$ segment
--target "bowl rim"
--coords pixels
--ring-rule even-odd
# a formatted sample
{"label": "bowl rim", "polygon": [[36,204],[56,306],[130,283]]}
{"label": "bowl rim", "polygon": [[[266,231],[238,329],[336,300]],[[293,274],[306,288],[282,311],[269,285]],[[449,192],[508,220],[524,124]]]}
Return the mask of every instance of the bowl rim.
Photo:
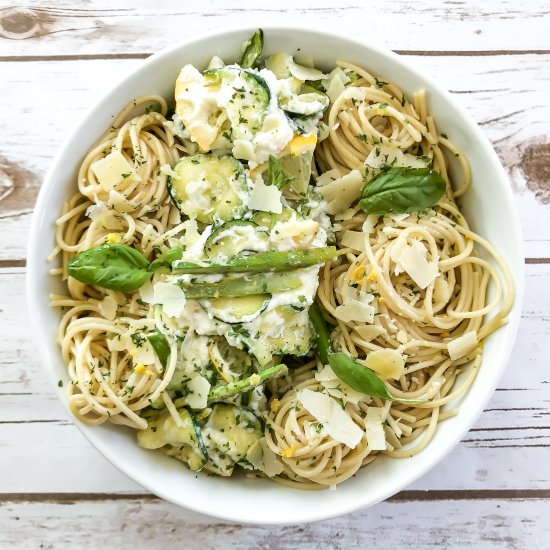
{"label": "bowl rim", "polygon": [[[517,335],[523,302],[525,272],[522,231],[511,187],[502,183],[510,180],[488,139],[464,107],[449,91],[438,84],[433,77],[417,67],[414,60],[407,59],[390,50],[356,36],[345,36],[320,24],[307,28],[299,24],[262,24],[261,27],[268,36],[270,32],[299,32],[322,38],[323,36],[353,43],[368,49],[376,56],[390,59],[395,64],[412,72],[424,81],[428,90],[440,96],[451,105],[454,111],[464,119],[469,132],[473,134],[477,143],[483,147],[482,156],[491,161],[491,167],[498,179],[510,218],[507,222],[515,236],[519,262],[510,267],[515,286],[515,298],[508,320],[509,337],[500,351],[501,360],[492,384],[486,390],[476,407],[444,445],[432,449],[424,462],[406,482],[382,492],[374,499],[367,494],[347,505],[343,499],[329,512],[319,514],[312,510],[296,518],[294,513],[285,513],[280,518],[258,519],[243,518],[231,509],[211,511],[194,504],[192,500],[183,502],[154,487],[135,470],[131,470],[118,460],[118,452],[111,450],[93,427],[81,422],[70,413],[66,397],[57,386],[58,378],[46,351],[57,344],[49,341],[37,316],[31,315],[32,326],[37,336],[38,348],[55,389],[72,422],[97,451],[129,479],[165,500],[188,510],[226,521],[255,525],[285,525],[321,521],[344,515],[376,504],[387,499],[416,481],[443,460],[458,444],[480,416],[491,397],[505,370]],[[92,116],[97,106],[105,101],[138,73],[170,56],[175,51],[191,47],[198,41],[246,33],[252,34],[257,28],[248,24],[227,26],[222,32],[203,32],[164,48],[146,58],[98,97],[73,126],[55,155],[45,176],[35,204],[28,236],[26,282],[26,292],[27,304],[35,303],[41,297],[36,273],[40,261],[44,261],[43,253],[39,250],[40,216],[47,204],[49,190],[56,186],[54,177],[72,141],[77,138],[79,131]]]}

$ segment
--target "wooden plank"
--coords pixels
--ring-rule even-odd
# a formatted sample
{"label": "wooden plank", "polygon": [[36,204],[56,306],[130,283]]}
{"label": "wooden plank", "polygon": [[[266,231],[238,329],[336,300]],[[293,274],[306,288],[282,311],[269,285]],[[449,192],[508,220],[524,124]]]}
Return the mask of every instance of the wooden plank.
{"label": "wooden plank", "polygon": [[237,5],[230,0],[205,0],[199,4],[174,0],[123,6],[104,0],[89,1],[83,6],[67,0],[54,1],[29,0],[21,7],[4,9],[0,14],[0,56],[133,53],[154,51],[195,34],[205,34],[234,26],[249,26],[301,24],[308,28],[325,27],[348,36],[368,37],[373,43],[399,49],[432,50],[507,50],[548,49],[547,31],[550,20],[550,8],[545,0],[519,3],[513,0],[484,3],[468,0],[435,4],[429,0],[415,2],[413,10],[407,0],[389,0],[383,3],[339,2],[312,0],[282,0],[272,6],[249,0],[243,0]]}
{"label": "wooden plank", "polygon": [[[41,366],[39,356],[28,332],[28,315],[21,305],[24,286],[24,269],[0,269],[0,294],[2,298],[0,325],[4,328],[0,347],[0,470],[11,474],[0,478],[0,493],[71,492],[143,492],[141,488],[118,472],[92,448],[74,426],[54,394],[52,385]],[[547,456],[550,443],[550,378],[547,370],[550,333],[550,264],[527,265],[526,298],[520,332],[505,375],[486,410],[462,443],[440,464],[410,488],[416,490],[464,490],[511,489],[550,490],[550,463]]]}
{"label": "wooden plank", "polygon": [[537,499],[500,500],[496,499],[456,500],[440,500],[435,507],[431,501],[397,499],[336,519],[300,526],[255,526],[230,524],[190,512],[156,499],[143,498],[127,499],[97,500],[41,500],[5,502],[0,507],[0,546],[16,548],[124,548],[153,546],[161,548],[180,547],[185,540],[185,549],[222,548],[273,548],[305,550],[316,549],[341,549],[374,547],[395,548],[411,544],[415,548],[461,549],[469,546],[491,550],[547,547],[550,528],[547,517],[550,512],[550,501]]}
{"label": "wooden plank", "polygon": [[[550,225],[539,223],[550,216],[550,180],[547,167],[550,161],[550,106],[547,100],[550,77],[550,55],[525,55],[520,58],[513,56],[473,57],[410,56],[411,61],[428,73],[436,76],[441,83],[455,93],[494,144],[510,176],[522,217],[527,257],[550,258]],[[26,234],[34,201],[43,177],[60,144],[89,106],[125,74],[139,64],[139,60],[91,60],[85,61],[2,63],[0,69],[4,82],[4,102],[15,107],[0,112],[0,125],[11,138],[0,143],[0,241],[5,244],[0,251],[0,260],[20,260],[25,258]]]}

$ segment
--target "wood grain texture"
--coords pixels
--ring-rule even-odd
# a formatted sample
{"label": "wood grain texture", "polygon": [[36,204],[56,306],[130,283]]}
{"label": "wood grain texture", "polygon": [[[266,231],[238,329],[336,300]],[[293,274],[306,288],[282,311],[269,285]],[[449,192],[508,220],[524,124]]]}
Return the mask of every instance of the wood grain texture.
{"label": "wood grain texture", "polygon": [[[550,224],[541,224],[540,220],[550,217],[550,181],[547,162],[550,144],[550,105],[547,98],[550,85],[550,55],[537,55],[511,56],[480,57],[409,56],[410,61],[427,73],[436,76],[440,83],[456,94],[492,142],[510,176],[513,189],[516,194],[524,231],[526,257],[550,258]],[[0,260],[20,260],[25,258],[26,236],[34,203],[42,178],[65,137],[101,93],[105,93],[128,72],[139,64],[140,60],[90,60],[72,61],[0,63],[2,93],[5,103],[16,107],[0,111],[0,125],[11,138],[0,143],[0,241],[6,244],[0,248]]]}
{"label": "wood grain texture", "polygon": [[[0,269],[0,324],[3,328],[3,338],[0,342],[0,473],[0,493],[143,492],[141,488],[118,472],[92,448],[78,431],[59,402],[51,382],[47,377],[28,329],[28,313],[22,309],[21,299],[24,289],[24,269]],[[505,375],[485,411],[461,444],[441,463],[427,475],[411,486],[411,490],[550,490],[550,462],[548,458],[550,443],[550,378],[547,367],[550,336],[550,264],[528,265],[525,303],[519,335]]]}
{"label": "wood grain texture", "polygon": [[[363,36],[367,32],[371,41],[393,49],[438,51],[451,50],[550,50],[547,31],[550,21],[550,9],[546,0],[482,2],[471,0],[436,2],[421,0],[412,5],[404,0],[388,0],[382,3],[353,1],[331,2],[282,0],[272,5],[250,0],[242,0],[237,3],[230,0],[208,0],[198,3],[189,1],[163,0],[159,2],[113,3],[107,0],[95,0],[84,2],[27,0],[22,7],[5,8],[0,14],[0,56],[29,55],[104,54],[153,52],[182,38],[244,24],[251,26],[301,24],[310,27],[323,26],[346,35]],[[381,20],[386,24],[371,24]]]}
{"label": "wood grain texture", "polygon": [[107,548],[184,547],[189,550],[209,548],[237,549],[246,548],[267,550],[286,549],[300,550],[404,547],[448,549],[469,547],[496,550],[528,548],[546,548],[550,533],[547,517],[550,512],[550,500],[524,499],[503,501],[487,499],[465,501],[443,500],[436,502],[392,499],[372,508],[336,519],[307,525],[271,527],[230,524],[185,511],[160,500],[147,498],[107,499],[97,501],[59,501],[42,500],[6,502],[0,507],[0,546],[20,548],[68,549]]}

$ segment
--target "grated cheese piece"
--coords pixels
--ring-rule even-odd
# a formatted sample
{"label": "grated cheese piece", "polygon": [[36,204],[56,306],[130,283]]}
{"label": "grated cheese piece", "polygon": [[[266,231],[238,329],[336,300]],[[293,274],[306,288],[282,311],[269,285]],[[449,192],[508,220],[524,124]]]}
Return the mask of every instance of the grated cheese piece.
{"label": "grated cheese piece", "polygon": [[208,396],[211,386],[207,379],[201,375],[197,375],[186,384],[190,392],[185,398],[187,403],[191,408],[200,409],[204,409],[207,405]]}
{"label": "grated cheese piece", "polygon": [[103,158],[92,163],[91,168],[101,186],[106,190],[113,188],[124,181],[133,182],[142,180],[133,167],[119,150],[114,150]]}
{"label": "grated cheese piece", "polygon": [[328,203],[326,209],[327,214],[337,214],[342,212],[349,208],[352,203],[360,196],[364,184],[363,177],[358,170],[352,170],[347,174],[319,188],[318,191]]}
{"label": "grated cheese piece", "polygon": [[364,164],[372,168],[377,169],[381,168],[384,165],[389,165],[395,167],[426,168],[430,162],[428,158],[422,158],[409,153],[405,153],[401,150],[395,147],[391,147],[387,145],[381,145],[373,148],[365,160]]}
{"label": "grated cheese piece", "polygon": [[307,389],[302,389],[297,393],[297,397],[300,402],[305,408],[317,421],[321,423],[329,436],[352,449],[356,447],[363,437],[364,432],[341,407],[334,399],[325,394]]}
{"label": "grated cheese piece", "polygon": [[107,294],[98,304],[99,310],[102,316],[111,321],[115,319],[118,305],[115,299],[111,296]]}
{"label": "grated cheese piece", "polygon": [[419,288],[424,289],[428,287],[435,279],[439,272],[438,267],[436,262],[429,262],[426,258],[427,248],[419,241],[414,239],[410,245],[408,244],[404,246],[396,258],[401,267],[411,278]]}
{"label": "grated cheese piece", "polygon": [[374,318],[375,308],[361,301],[353,299],[348,299],[345,304],[337,306],[334,313],[335,317],[340,320],[346,322],[357,321],[355,322],[374,323]]}
{"label": "grated cheese piece", "polygon": [[386,450],[386,440],[383,425],[385,410],[384,408],[374,407],[369,407],[367,410],[367,415],[365,419],[365,429],[368,447],[372,451],[381,451]]}
{"label": "grated cheese piece", "polygon": [[387,333],[383,326],[376,325],[359,325],[353,328],[358,333],[361,338],[367,342],[369,342],[381,335]]}
{"label": "grated cheese piece", "polygon": [[153,285],[154,299],[154,303],[162,305],[164,312],[171,317],[179,317],[183,312],[186,302],[185,294],[181,288],[175,284],[162,282],[158,282]]}
{"label": "grated cheese piece", "polygon": [[380,349],[369,353],[364,363],[366,367],[374,371],[383,378],[390,378],[397,379],[404,373],[405,357],[395,349]]}
{"label": "grated cheese piece", "polygon": [[266,186],[261,177],[257,177],[252,190],[250,193],[249,204],[250,209],[280,214],[282,211],[282,207],[281,198],[282,194],[280,190],[273,185]]}
{"label": "grated cheese piece", "polygon": [[363,233],[358,231],[346,230],[341,239],[340,244],[345,247],[348,247],[361,252],[365,252],[365,237]]}
{"label": "grated cheese piece", "polygon": [[478,343],[477,334],[475,331],[470,331],[451,341],[446,345],[449,353],[449,357],[454,360],[464,357],[473,351],[476,347]]}

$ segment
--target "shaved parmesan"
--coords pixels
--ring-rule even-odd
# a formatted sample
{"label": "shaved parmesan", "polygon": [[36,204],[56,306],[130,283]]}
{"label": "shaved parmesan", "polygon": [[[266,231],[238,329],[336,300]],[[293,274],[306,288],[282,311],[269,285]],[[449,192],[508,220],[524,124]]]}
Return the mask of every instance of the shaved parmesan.
{"label": "shaved parmesan", "polygon": [[322,424],[327,434],[337,441],[344,444],[350,448],[355,448],[364,435],[363,431],[341,407],[334,399],[327,395],[319,392],[315,392],[308,389],[303,389],[297,392],[297,397],[300,402],[305,408],[316,420]]}
{"label": "shaved parmesan", "polygon": [[352,299],[348,299],[344,304],[336,307],[334,315],[338,319],[344,322],[349,322],[353,321],[357,322],[372,323],[374,322],[374,313],[376,312],[374,307],[362,301]]}
{"label": "shaved parmesan", "polygon": [[142,180],[136,172],[133,167],[119,150],[114,150],[103,158],[92,163],[91,169],[102,187],[106,190],[111,189],[124,181],[132,182]]}
{"label": "shaved parmesan", "polygon": [[291,220],[286,222],[277,222],[273,228],[270,236],[270,240],[276,250],[281,251],[293,250],[297,248],[301,249],[310,247],[314,240],[319,230],[319,223],[313,220]]}
{"label": "shaved parmesan", "polygon": [[323,87],[327,90],[327,94],[333,103],[341,93],[343,93],[346,84],[350,82],[349,76],[345,73],[343,69],[339,67],[334,68],[322,82]]}
{"label": "shaved parmesan", "polygon": [[470,331],[451,341],[446,345],[449,353],[449,357],[454,360],[464,357],[473,351],[476,347],[478,343],[477,334],[475,331]]}
{"label": "shaved parmesan", "polygon": [[272,185],[266,186],[260,176],[255,181],[254,186],[250,194],[249,207],[254,210],[269,212],[280,214],[282,211],[282,206],[281,199],[282,193],[276,186]]}
{"label": "shaved parmesan", "polygon": [[322,187],[340,178],[341,174],[339,170],[335,168],[325,172],[317,177],[316,183],[318,187]]}
{"label": "shaved parmesan", "polygon": [[358,333],[361,338],[367,342],[369,342],[381,335],[387,333],[383,326],[376,325],[359,325],[353,328]]}
{"label": "shaved parmesan", "polygon": [[98,307],[100,312],[102,316],[111,321],[115,319],[118,305],[116,301],[112,296],[108,295],[102,300],[98,303]]}
{"label": "shaved parmesan", "polygon": [[154,294],[153,287],[151,281],[146,281],[138,290],[140,297],[142,301],[148,304],[154,304]]}
{"label": "shaved parmesan", "polygon": [[405,244],[396,256],[394,256],[397,261],[396,263],[407,273],[419,288],[424,289],[428,287],[435,279],[439,271],[436,262],[429,262],[426,258],[427,248],[419,241],[414,239],[411,244]]}
{"label": "shaved parmesan", "polygon": [[378,222],[379,216],[375,214],[372,214],[368,215],[362,226],[363,233],[370,234]]}
{"label": "shaved parmesan", "polygon": [[379,169],[383,166],[387,165],[395,167],[425,168],[430,164],[430,160],[424,156],[423,158],[404,152],[397,148],[383,145],[374,148],[367,157],[364,164],[367,165],[371,168]]}
{"label": "shaved parmesan", "polygon": [[113,189],[111,189],[108,196],[107,203],[109,207],[118,212],[131,212],[136,208],[134,204],[130,201],[121,193]]}
{"label": "shaved parmesan", "polygon": [[403,374],[405,365],[405,357],[395,349],[380,349],[369,353],[364,363],[366,367],[374,371],[383,378],[387,378],[398,379]]}
{"label": "shaved parmesan", "polygon": [[326,210],[327,214],[336,214],[345,211],[360,195],[364,184],[363,177],[358,170],[352,170],[347,174],[317,189],[319,193],[327,200],[328,204]]}
{"label": "shaved parmesan", "polygon": [[340,242],[342,246],[351,248],[358,251],[364,252],[366,248],[365,245],[365,237],[364,233],[356,231],[348,230],[344,232]]}
{"label": "shaved parmesan", "polygon": [[381,451],[386,450],[386,442],[383,424],[385,413],[385,408],[369,407],[367,410],[367,415],[365,419],[365,428],[368,447],[372,451]]}
{"label": "shaved parmesan", "polygon": [[206,378],[198,374],[187,383],[187,387],[190,393],[185,398],[186,402],[191,408],[198,409],[204,409],[207,405],[207,400],[211,385]]}
{"label": "shaved parmesan", "polygon": [[164,312],[171,317],[179,317],[183,312],[186,302],[185,294],[181,288],[174,283],[157,282],[153,287],[154,297],[154,303],[162,305]]}
{"label": "shaved parmesan", "polygon": [[435,301],[440,302],[447,302],[450,296],[451,291],[447,282],[445,278],[441,277],[436,277],[434,284],[434,289],[433,296]]}
{"label": "shaved parmesan", "polygon": [[277,456],[267,444],[265,437],[264,437],[259,440],[261,446],[262,452],[262,465],[261,470],[269,477],[273,477],[279,474],[283,471],[283,465]]}
{"label": "shaved parmesan", "polygon": [[364,401],[369,399],[366,395],[361,392],[355,390],[340,380],[336,375],[330,366],[326,365],[321,371],[315,374],[315,377],[332,397],[339,399],[343,399],[345,403],[350,402],[356,404],[362,400]]}
{"label": "shaved parmesan", "polygon": [[256,157],[253,144],[247,140],[235,140],[232,151],[235,158],[250,161],[254,161]]}
{"label": "shaved parmesan", "polygon": [[303,428],[304,434],[308,443],[312,443],[321,439],[326,436],[326,432],[323,426],[319,422],[315,421],[314,422],[304,421]]}

